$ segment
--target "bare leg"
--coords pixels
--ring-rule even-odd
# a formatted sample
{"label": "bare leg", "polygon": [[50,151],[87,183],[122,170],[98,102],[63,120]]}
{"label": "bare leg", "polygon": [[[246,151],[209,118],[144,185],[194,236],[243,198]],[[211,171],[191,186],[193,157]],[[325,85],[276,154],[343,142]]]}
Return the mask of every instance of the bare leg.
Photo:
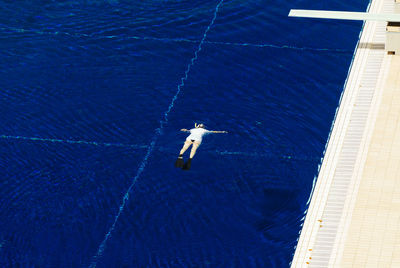
{"label": "bare leg", "polygon": [[193,158],[195,154],[197,149],[200,145],[201,143],[197,141],[195,141],[194,143],[193,141],[193,145],[190,153],[190,158]]}
{"label": "bare leg", "polygon": [[186,140],[183,147],[180,152],[180,153],[178,154],[183,155],[186,150],[190,147],[190,144],[191,146],[193,142],[189,140]]}

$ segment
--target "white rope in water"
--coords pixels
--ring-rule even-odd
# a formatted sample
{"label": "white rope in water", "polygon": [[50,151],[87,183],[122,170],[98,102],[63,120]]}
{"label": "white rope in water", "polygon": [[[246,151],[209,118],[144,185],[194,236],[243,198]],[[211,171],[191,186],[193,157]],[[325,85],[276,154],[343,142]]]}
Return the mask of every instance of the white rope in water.
{"label": "white rope in water", "polygon": [[[0,135],[0,139],[10,140],[25,141],[33,142],[54,143],[59,143],[67,145],[82,145],[104,147],[118,147],[132,149],[147,149],[150,145],[140,144],[112,143],[69,139],[50,138],[34,137],[21,136],[5,135]],[[210,150],[205,152],[213,153],[224,156],[233,156],[256,157],[260,157],[272,159],[282,159],[298,161],[316,161],[321,159],[319,157],[302,155],[294,154],[286,153],[288,154],[277,154],[273,152],[259,152],[229,151],[222,151],[218,150]],[[162,147],[156,147],[164,153],[169,153],[171,149]]]}
{"label": "white rope in water", "polygon": [[197,49],[195,52],[193,57],[188,65],[184,75],[181,79],[181,83],[178,85],[177,90],[171,101],[169,106],[164,115],[162,120],[160,120],[160,126],[155,130],[155,134],[152,139],[145,156],[142,161],[140,165],[136,175],[124,196],[118,212],[114,219],[113,223],[106,234],[98,249],[96,254],[92,257],[92,261],[89,267],[93,268],[96,267],[98,259],[101,257],[105,249],[107,242],[110,237],[123,210],[125,205],[129,198],[129,194],[133,188],[137,180],[147,165],[148,159],[153,151],[156,142],[159,137],[162,133],[164,126],[168,121],[168,116],[173,107],[176,100],[180,92],[182,87],[184,86],[191,68],[194,64],[198,57],[198,53],[201,51],[203,43],[207,36],[208,31],[210,30],[216,19],[219,8],[223,2],[223,0],[221,0],[218,4],[215,9],[213,18],[208,26],[205,31]]}
{"label": "white rope in water", "polygon": [[10,139],[17,140],[34,141],[45,142],[56,143],[73,144],[92,145],[96,146],[113,147],[121,147],[137,149],[143,149],[149,147],[146,145],[124,144],[125,143],[109,143],[93,141],[75,140],[59,139],[51,138],[29,137],[23,136],[1,135],[0,134],[0,139]]}
{"label": "white rope in water", "polygon": [[[94,37],[99,38],[109,38],[107,39],[122,38],[140,40],[151,40],[165,42],[179,42],[198,43],[198,41],[190,39],[184,38],[167,38],[132,36],[125,37],[114,35],[107,35],[103,36],[94,34],[74,33],[65,32],[57,31],[56,32],[31,29],[27,29],[11,27],[0,27],[0,31],[10,31],[18,33],[30,33],[44,35],[65,35],[80,38],[84,37],[90,38]],[[306,51],[324,52],[343,53],[352,54],[354,50],[331,48],[323,48],[303,47],[291,45],[265,44],[261,44],[233,42],[211,41],[205,41],[202,43],[210,44],[226,46],[233,46],[250,47],[265,48],[286,49]]]}
{"label": "white rope in water", "polygon": [[[210,41],[205,41],[204,43],[210,44],[230,46],[254,47],[263,48],[267,47],[270,48],[282,49],[305,50],[325,52],[350,53],[352,54],[354,52],[351,50],[343,49],[327,48],[323,48],[301,47],[289,45],[264,44],[245,43],[233,42]],[[143,37],[131,36],[130,39],[145,40],[151,40],[169,42],[184,42],[197,43],[197,41],[189,39],[183,38],[167,38],[147,37]],[[119,36],[106,36],[106,38],[116,38]]]}

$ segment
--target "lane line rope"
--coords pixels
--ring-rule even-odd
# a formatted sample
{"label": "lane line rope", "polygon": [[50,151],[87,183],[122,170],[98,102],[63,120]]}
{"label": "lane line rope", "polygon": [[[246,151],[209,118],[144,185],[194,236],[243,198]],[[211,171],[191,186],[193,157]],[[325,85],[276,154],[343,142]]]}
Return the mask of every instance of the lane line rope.
{"label": "lane line rope", "polygon": [[75,144],[92,145],[96,146],[115,147],[121,147],[137,149],[143,149],[149,147],[146,145],[126,144],[122,143],[112,143],[102,142],[92,141],[76,140],[64,139],[48,138],[32,137],[20,136],[4,135],[0,135],[1,140],[2,139],[12,139],[17,140],[34,141],[45,142],[54,143]]}
{"label": "lane line rope", "polygon": [[[52,138],[29,137],[23,136],[0,135],[0,139],[11,140],[19,140],[33,142],[56,143],[60,143],[68,145],[83,145],[105,147],[117,147],[133,149],[146,149],[150,146],[143,144],[131,144],[123,143],[101,142],[96,141],[74,140],[68,140]],[[301,155],[293,155],[290,153],[279,155],[275,153],[271,152],[251,152],[235,151],[231,151],[209,150],[208,153],[213,153],[225,156],[234,156],[257,157],[261,157],[274,159],[277,158],[292,160],[302,161],[312,161],[319,160],[320,157]],[[160,151],[167,153],[171,151],[167,148],[159,147]]]}
{"label": "lane line rope", "polygon": [[[253,43],[249,43],[214,41],[206,41],[206,40],[202,43],[226,46],[256,47],[261,48],[265,48],[286,49],[306,51],[325,52],[329,52],[349,54],[353,54],[353,50],[333,48],[324,48],[302,47],[291,45],[283,45],[263,43],[259,44]],[[31,33],[43,35],[66,35],[79,38],[84,37],[92,38],[93,37],[112,39],[117,38],[121,38],[121,36],[113,35],[106,35],[104,36],[92,34],[76,33],[71,33],[58,31],[54,32],[48,31],[44,31],[32,29],[28,29],[9,27],[0,27],[0,31],[9,32],[11,31],[17,33]],[[198,41],[190,39],[184,38],[165,38],[153,37],[129,36],[124,39],[147,40],[151,40],[165,42],[177,42],[198,43]]]}
{"label": "lane line rope", "polygon": [[[149,145],[141,144],[112,143],[103,142],[91,141],[68,139],[51,138],[33,137],[22,136],[4,135],[0,135],[0,139],[25,141],[34,142],[55,143],[59,143],[69,145],[83,145],[103,147],[117,147],[133,149],[147,149]],[[279,155],[275,153],[271,152],[256,152],[234,151],[222,151],[218,150],[210,150],[205,152],[212,153],[224,156],[234,156],[257,157],[261,157],[273,159],[283,159],[299,161],[312,161],[319,160],[320,157],[301,155],[288,153]],[[169,148],[158,147],[160,148],[158,149],[164,153],[168,153],[170,152]]]}

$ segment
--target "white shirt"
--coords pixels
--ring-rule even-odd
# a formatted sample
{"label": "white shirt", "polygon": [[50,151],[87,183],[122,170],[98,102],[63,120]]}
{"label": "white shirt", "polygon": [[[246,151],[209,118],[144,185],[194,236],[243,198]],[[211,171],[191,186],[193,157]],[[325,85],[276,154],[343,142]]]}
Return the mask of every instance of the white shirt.
{"label": "white shirt", "polygon": [[194,140],[200,142],[202,142],[202,137],[206,134],[211,132],[211,131],[201,128],[194,128],[189,130],[191,134],[185,139],[188,140]]}

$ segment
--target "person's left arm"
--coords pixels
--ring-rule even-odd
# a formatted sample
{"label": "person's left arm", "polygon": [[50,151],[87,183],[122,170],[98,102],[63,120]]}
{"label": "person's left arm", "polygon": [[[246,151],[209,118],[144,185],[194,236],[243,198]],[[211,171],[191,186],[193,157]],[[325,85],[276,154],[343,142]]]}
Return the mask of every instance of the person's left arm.
{"label": "person's left arm", "polygon": [[215,133],[229,133],[226,131],[210,131],[208,132]]}

